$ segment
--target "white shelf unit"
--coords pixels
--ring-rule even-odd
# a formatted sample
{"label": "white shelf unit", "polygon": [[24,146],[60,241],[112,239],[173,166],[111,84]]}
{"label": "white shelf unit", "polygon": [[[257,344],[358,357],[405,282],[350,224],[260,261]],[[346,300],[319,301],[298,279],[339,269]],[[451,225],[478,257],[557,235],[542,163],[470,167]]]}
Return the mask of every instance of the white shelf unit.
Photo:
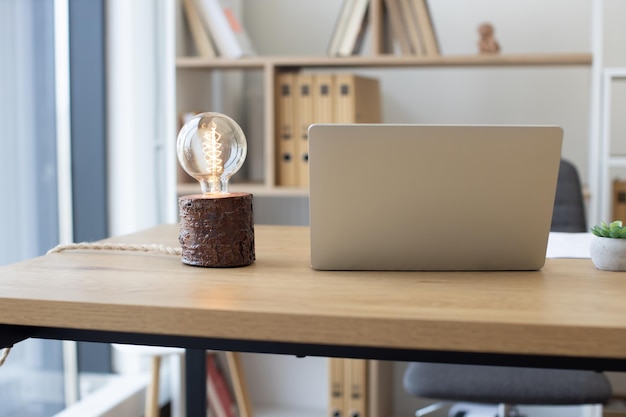
{"label": "white shelf unit", "polygon": [[599,141],[598,145],[599,153],[598,161],[599,165],[598,170],[598,189],[599,211],[600,220],[607,221],[612,221],[611,206],[612,201],[611,172],[611,168],[621,168],[626,169],[626,155],[615,156],[612,151],[611,143],[612,135],[611,127],[612,113],[612,97],[613,85],[616,80],[626,80],[626,68],[603,68],[601,82],[602,100],[601,107],[602,119],[601,119],[598,133]]}
{"label": "white shelf unit", "polygon": [[612,192],[611,169],[622,169],[626,172],[626,155],[614,155],[612,147],[613,132],[611,130],[613,107],[612,103],[614,82],[621,80],[626,80],[626,67],[611,67],[605,66],[605,47],[604,30],[605,22],[609,16],[605,14],[607,7],[607,0],[592,0],[591,27],[592,31],[591,35],[593,60],[592,67],[589,146],[589,189],[590,193],[588,218],[590,226],[603,221],[612,221]]}

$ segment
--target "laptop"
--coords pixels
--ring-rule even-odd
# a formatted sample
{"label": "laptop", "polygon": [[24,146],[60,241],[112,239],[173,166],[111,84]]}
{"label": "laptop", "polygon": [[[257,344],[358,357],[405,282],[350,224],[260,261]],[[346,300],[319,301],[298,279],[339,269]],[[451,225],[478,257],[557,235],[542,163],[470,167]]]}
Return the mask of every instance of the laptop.
{"label": "laptop", "polygon": [[316,124],[309,127],[311,267],[318,270],[538,270],[544,266],[560,161],[563,130],[555,126],[342,124]]}

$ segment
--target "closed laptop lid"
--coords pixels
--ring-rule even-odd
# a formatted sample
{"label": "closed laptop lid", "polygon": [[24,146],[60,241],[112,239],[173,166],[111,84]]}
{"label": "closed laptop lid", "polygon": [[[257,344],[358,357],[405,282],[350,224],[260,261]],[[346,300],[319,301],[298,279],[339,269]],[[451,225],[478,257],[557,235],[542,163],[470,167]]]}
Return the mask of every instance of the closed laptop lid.
{"label": "closed laptop lid", "polygon": [[536,270],[544,266],[560,159],[563,130],[555,126],[399,125],[381,124],[315,124],[309,130],[311,264],[313,268],[323,270]]}

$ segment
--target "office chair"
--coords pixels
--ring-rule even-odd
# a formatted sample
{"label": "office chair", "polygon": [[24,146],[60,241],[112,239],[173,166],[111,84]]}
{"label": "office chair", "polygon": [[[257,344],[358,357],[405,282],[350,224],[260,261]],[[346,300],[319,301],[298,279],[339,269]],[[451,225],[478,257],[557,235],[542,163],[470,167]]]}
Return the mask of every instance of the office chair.
{"label": "office chair", "polygon": [[584,201],[581,184],[578,172],[575,166],[567,160],[561,159],[558,176],[551,230],[555,232],[568,232],[572,233],[581,232],[587,232]]}
{"label": "office chair", "polygon": [[[592,371],[565,370],[495,366],[424,363],[410,363],[403,376],[403,383],[405,391],[416,397],[443,401],[418,410],[415,416],[421,416],[437,410],[450,402],[464,402],[497,405],[497,417],[520,416],[515,405],[596,405],[593,410],[601,417],[601,404],[608,402],[612,393],[611,385],[605,374]],[[585,218],[584,201],[577,169],[568,161],[562,159],[560,165],[551,230],[561,232],[587,232]],[[452,407],[450,417],[465,416],[463,411]]]}
{"label": "office chair", "polygon": [[[415,416],[421,416],[444,406],[450,402],[463,402],[498,405],[498,417],[519,416],[515,406],[523,405],[598,405],[606,403],[610,399],[612,391],[608,378],[603,373],[592,371],[546,369],[496,366],[423,363],[410,363],[403,376],[403,384],[406,391],[413,396],[438,400],[442,402],[418,410]],[[594,409],[598,417],[601,417],[601,406]]]}

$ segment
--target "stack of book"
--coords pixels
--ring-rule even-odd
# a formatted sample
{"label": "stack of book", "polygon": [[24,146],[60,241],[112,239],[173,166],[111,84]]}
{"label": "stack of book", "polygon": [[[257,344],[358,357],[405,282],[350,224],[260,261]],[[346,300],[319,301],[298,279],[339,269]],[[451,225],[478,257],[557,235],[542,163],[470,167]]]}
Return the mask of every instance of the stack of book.
{"label": "stack of book", "polygon": [[332,56],[348,56],[358,54],[361,48],[367,26],[369,22],[368,11],[372,1],[382,1],[391,31],[394,39],[397,43],[402,54],[408,55],[429,56],[439,55],[439,46],[435,33],[429,8],[426,0],[344,0],[328,49],[328,54]]}
{"label": "stack of book", "polygon": [[329,417],[385,417],[391,415],[391,362],[370,360],[356,359],[329,358]]}
{"label": "stack of book", "polygon": [[380,83],[378,79],[365,77],[350,73],[308,73],[282,72],[277,75],[275,96],[276,100],[276,136],[275,140],[276,158],[276,184],[282,186],[308,186],[308,129],[311,124],[318,123],[382,123]]}
{"label": "stack of book", "polygon": [[207,353],[206,361],[207,371],[207,397],[208,409],[207,415],[211,417],[252,417],[252,410],[238,353],[234,352],[225,352],[225,357],[215,352],[211,351]]}
{"label": "stack of book", "polygon": [[230,58],[238,58],[257,54],[244,27],[239,21],[226,0],[184,0],[183,5],[188,27],[195,45],[197,54],[202,57],[207,58],[223,57]]}
{"label": "stack of book", "polygon": [[434,56],[439,55],[439,48],[432,21],[431,15],[426,0],[383,0],[390,20],[390,25],[394,38],[398,43],[402,54],[424,56]]}
{"label": "stack of book", "polygon": [[342,6],[339,17],[336,23],[329,47],[328,54],[332,56],[346,56],[358,54],[362,45],[368,21],[368,14],[369,0],[344,0]]}

